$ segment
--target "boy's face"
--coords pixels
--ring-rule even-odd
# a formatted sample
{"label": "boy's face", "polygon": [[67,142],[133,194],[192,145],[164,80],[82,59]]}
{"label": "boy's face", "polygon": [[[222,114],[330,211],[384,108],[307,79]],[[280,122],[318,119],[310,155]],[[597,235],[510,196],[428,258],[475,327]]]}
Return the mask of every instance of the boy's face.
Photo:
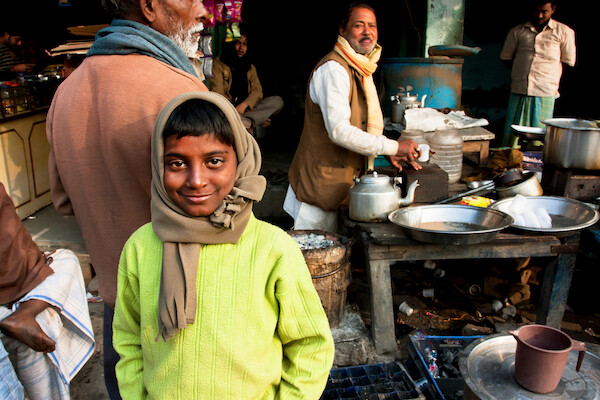
{"label": "boy's face", "polygon": [[179,139],[174,135],[167,137],[165,141],[164,152],[164,185],[169,198],[185,212],[194,217],[207,216],[213,213],[223,200],[231,191],[234,185],[237,166],[237,159],[233,148],[219,141],[211,133],[200,136],[185,136]]}

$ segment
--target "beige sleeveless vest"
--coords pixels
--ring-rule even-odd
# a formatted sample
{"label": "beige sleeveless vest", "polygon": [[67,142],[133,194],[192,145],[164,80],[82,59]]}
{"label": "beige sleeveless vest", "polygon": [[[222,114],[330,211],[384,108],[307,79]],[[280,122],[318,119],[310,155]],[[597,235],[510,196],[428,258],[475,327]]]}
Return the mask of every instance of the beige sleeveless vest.
{"label": "beige sleeveless vest", "polygon": [[[303,129],[298,146],[289,171],[289,182],[298,200],[318,207],[324,210],[337,210],[341,204],[347,202],[349,189],[353,184],[353,176],[359,176],[363,173],[365,165],[365,157],[334,144],[330,139],[325,127],[322,114],[319,106],[313,103],[307,90],[305,105],[305,115]],[[349,100],[351,110],[350,123],[354,126],[366,131],[367,113],[366,98],[360,84],[360,75],[350,67],[342,57],[334,52],[330,52],[317,65],[312,72],[329,60],[336,61],[346,69],[350,78],[351,86]]]}

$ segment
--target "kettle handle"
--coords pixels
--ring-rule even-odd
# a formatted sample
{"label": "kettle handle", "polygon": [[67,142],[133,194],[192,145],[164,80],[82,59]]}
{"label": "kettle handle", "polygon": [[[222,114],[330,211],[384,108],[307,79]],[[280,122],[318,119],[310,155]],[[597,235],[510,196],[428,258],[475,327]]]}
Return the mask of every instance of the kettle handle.
{"label": "kettle handle", "polygon": [[400,188],[403,182],[403,177],[401,176],[395,176],[397,177],[393,177],[393,185],[395,189]]}

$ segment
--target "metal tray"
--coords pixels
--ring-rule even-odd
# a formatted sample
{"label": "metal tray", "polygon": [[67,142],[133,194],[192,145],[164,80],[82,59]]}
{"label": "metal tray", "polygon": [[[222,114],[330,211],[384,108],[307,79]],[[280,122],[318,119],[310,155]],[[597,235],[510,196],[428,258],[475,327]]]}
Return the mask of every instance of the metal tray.
{"label": "metal tray", "polygon": [[539,394],[531,392],[521,387],[514,378],[514,364],[516,345],[516,340],[511,335],[503,334],[496,334],[473,342],[462,351],[459,361],[459,367],[466,384],[465,389],[470,391],[480,399],[493,400],[518,399],[522,400],[563,399],[585,399],[596,400],[600,399],[600,383],[598,379],[600,369],[595,360],[595,355],[588,351],[579,372],[575,371],[577,359],[577,352],[570,352],[567,364],[558,387],[553,392],[546,394]]}
{"label": "metal tray", "polygon": [[[586,228],[597,222],[599,218],[599,213],[591,206],[577,200],[562,197],[548,196],[525,196],[530,207],[540,207],[546,209],[552,220],[552,228],[534,228],[512,224],[512,227],[527,231],[549,233],[574,231]],[[514,198],[510,197],[496,202],[490,205],[489,208],[501,211],[507,213]]]}
{"label": "metal tray", "polygon": [[427,205],[402,208],[391,212],[388,217],[391,222],[399,226],[413,239],[424,242],[443,244],[473,244],[488,241],[494,238],[500,230],[507,228],[514,220],[506,213],[488,208],[484,208],[462,205]]}
{"label": "metal tray", "polygon": [[531,127],[512,124],[511,127],[514,131],[516,135],[522,138],[529,140],[538,140],[543,141],[545,137],[546,128],[537,127]]}

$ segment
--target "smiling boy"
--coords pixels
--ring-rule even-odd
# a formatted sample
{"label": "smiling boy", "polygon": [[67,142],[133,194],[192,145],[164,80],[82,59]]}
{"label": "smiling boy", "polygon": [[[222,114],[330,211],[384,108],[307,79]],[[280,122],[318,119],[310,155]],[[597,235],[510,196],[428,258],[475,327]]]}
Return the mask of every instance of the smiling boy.
{"label": "smiling boy", "polygon": [[265,189],[265,179],[258,175],[261,161],[258,145],[244,127],[233,105],[216,93],[194,92],[178,96],[165,107],[157,119],[152,141],[152,222],[138,229],[125,244],[119,267],[118,290],[114,324],[114,342],[122,360],[116,365],[120,391],[124,398],[197,399],[318,399],[323,391],[333,361],[334,349],[328,322],[302,254],[293,238],[277,227],[256,219],[252,213],[252,204],[260,199]]}

